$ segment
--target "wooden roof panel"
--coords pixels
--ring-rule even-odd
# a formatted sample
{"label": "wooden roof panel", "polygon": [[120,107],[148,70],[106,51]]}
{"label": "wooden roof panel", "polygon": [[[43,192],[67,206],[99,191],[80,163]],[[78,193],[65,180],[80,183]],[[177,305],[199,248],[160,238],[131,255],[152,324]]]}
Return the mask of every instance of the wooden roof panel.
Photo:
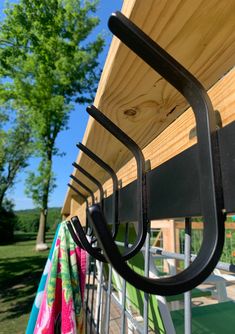
{"label": "wooden roof panel", "polygon": [[[235,63],[235,0],[224,1],[218,0],[177,0],[172,1],[162,0],[131,0],[125,0],[122,12],[141,28],[154,40],[196,76],[207,89],[217,82]],[[112,42],[96,95],[94,104],[143,148],[155,138],[187,108],[187,103],[180,94],[115,37]],[[117,171],[130,159],[131,155],[118,141],[92,119],[90,119],[82,142],[107,162]],[[76,161],[100,180],[104,182],[108,176],[93,162],[81,153]],[[70,199],[72,193],[70,189],[66,196],[63,212],[68,212]],[[85,178],[74,171],[77,176],[86,183]]]}

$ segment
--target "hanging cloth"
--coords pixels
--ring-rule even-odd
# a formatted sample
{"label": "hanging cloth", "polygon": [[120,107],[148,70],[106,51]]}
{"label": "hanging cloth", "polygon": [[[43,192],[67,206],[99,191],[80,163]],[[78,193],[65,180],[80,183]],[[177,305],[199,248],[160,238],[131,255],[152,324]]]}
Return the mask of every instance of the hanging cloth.
{"label": "hanging cloth", "polygon": [[60,227],[60,223],[57,227],[56,231],[48,257],[40,282],[38,288],[35,300],[34,301],[27,327],[26,332],[26,334],[33,334],[38,315],[42,300],[43,295],[44,293],[45,287],[47,280],[48,274],[51,268],[51,263],[55,246],[58,235],[58,234]]}
{"label": "hanging cloth", "polygon": [[33,332],[26,332],[26,334],[45,334],[83,334],[85,323],[83,305],[83,301],[85,285],[86,265],[86,252],[79,248],[74,242],[68,230],[65,222],[61,222],[57,235],[46,283],[41,302],[39,311]]}

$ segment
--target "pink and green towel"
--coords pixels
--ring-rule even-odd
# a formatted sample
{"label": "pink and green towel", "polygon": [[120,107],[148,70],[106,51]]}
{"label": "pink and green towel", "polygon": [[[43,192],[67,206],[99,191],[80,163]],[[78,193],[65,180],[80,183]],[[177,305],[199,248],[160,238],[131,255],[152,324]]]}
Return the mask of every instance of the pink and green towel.
{"label": "pink and green towel", "polygon": [[[27,328],[26,334],[54,334],[58,333],[65,334],[83,334],[85,323],[83,308],[83,301],[85,284],[86,266],[86,253],[75,244],[68,230],[65,222],[60,224],[56,239],[54,245],[54,249],[48,270],[47,279],[45,285],[43,294],[40,299],[40,305],[38,305],[39,310],[36,316],[32,313],[30,317],[34,324],[30,326],[30,330]],[[37,300],[37,295],[35,300]]]}

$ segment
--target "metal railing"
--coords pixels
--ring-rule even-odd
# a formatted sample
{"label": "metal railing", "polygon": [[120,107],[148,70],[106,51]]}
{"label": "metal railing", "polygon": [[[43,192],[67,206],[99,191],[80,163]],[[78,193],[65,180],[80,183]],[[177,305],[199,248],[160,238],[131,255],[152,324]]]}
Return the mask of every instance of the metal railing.
{"label": "metal railing", "polygon": [[[109,334],[111,319],[110,314],[111,304],[114,303],[120,312],[120,334],[135,332],[145,334],[155,330],[149,327],[149,319],[148,315],[149,299],[144,296],[144,310],[141,323],[132,313],[125,281],[114,271],[109,264],[108,271],[104,276],[103,263],[97,263],[97,272],[94,268],[95,281],[93,277],[93,283],[96,282],[97,290],[95,299],[94,297],[95,287],[93,286],[92,294],[93,294],[87,309],[90,326],[90,333],[94,333]],[[185,254],[176,253],[165,251],[161,248],[157,247],[149,247],[147,242],[142,249],[145,261],[148,262],[149,274],[152,278],[158,276],[158,272],[154,260],[156,259],[171,259],[184,261],[186,266],[197,257],[190,254],[190,220],[188,223],[187,236],[185,243]],[[170,314],[170,310],[164,297],[155,296],[158,301],[158,305],[166,333],[168,334],[175,333],[175,331]],[[191,294],[188,292],[184,294],[184,307],[185,329],[185,334],[191,334]],[[235,266],[231,264],[223,262],[219,262],[216,267],[217,269],[232,273],[235,273]],[[111,282],[111,278],[115,283],[115,290]],[[89,283],[87,286],[88,291],[86,296],[89,296]],[[124,243],[118,242],[117,245],[124,246]],[[93,305],[96,298],[95,307]],[[126,327],[128,321],[128,329]],[[145,266],[145,273],[147,272]],[[106,275],[106,281],[104,278]]]}

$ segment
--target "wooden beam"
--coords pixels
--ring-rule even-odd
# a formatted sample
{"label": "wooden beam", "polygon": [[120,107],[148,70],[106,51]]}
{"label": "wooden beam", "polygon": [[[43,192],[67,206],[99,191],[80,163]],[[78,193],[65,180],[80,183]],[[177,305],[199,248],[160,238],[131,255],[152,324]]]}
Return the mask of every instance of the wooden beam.
{"label": "wooden beam", "polygon": [[[192,229],[200,230],[203,229],[203,223],[201,222],[192,222]],[[230,229],[234,230],[235,228],[235,223],[233,222],[227,222],[225,223],[225,227],[226,229]],[[178,229],[184,229],[185,227],[185,223],[183,222],[175,222],[175,228]]]}
{"label": "wooden beam", "polygon": [[[176,155],[195,143],[196,139],[191,139],[190,141],[189,134],[190,130],[195,126],[195,121],[191,109],[189,109],[166,129],[143,150],[144,155],[146,160],[150,159],[152,168],[154,168]],[[215,109],[219,110],[221,115],[223,126],[224,126],[235,120],[235,69],[233,69],[213,86],[209,91],[209,95],[212,100]],[[124,186],[134,180],[136,176],[136,168],[134,160],[132,159],[118,171],[118,176],[122,181],[122,185]],[[112,191],[112,183],[110,179],[104,183],[104,187],[106,190],[108,196]],[[66,197],[67,203],[69,205],[71,192],[68,197]]]}

